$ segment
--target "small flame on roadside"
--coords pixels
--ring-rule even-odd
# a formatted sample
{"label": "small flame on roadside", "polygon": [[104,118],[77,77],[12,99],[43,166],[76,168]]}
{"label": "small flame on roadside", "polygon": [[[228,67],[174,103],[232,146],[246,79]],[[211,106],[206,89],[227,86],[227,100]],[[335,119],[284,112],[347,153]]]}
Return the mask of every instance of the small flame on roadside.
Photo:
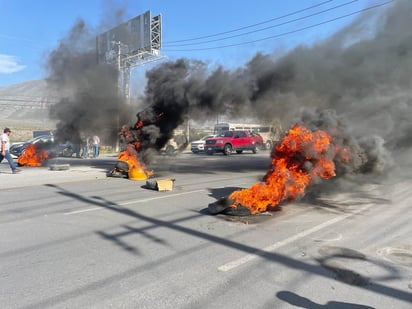
{"label": "small flame on roadside", "polygon": [[46,161],[49,157],[48,152],[42,149],[37,149],[36,144],[32,144],[27,146],[24,153],[20,156],[19,157],[17,161],[20,166],[27,166],[38,167],[42,166],[44,161]]}
{"label": "small flame on roadside", "polygon": [[129,167],[129,178],[135,178],[130,176],[136,175],[132,173],[138,173],[138,177],[140,178],[144,178],[144,179],[153,175],[153,171],[149,171],[146,167],[139,162],[136,155],[134,155],[130,149],[126,149],[126,150],[119,152],[117,159],[120,161],[126,162],[128,167]]}
{"label": "small flame on roadside", "polygon": [[143,180],[153,175],[153,171],[149,171],[144,165],[139,162],[138,157],[138,152],[140,148],[140,142],[134,142],[133,144],[129,144],[127,148],[123,151],[119,152],[118,156],[118,160],[127,163],[129,171],[129,179],[135,179]]}
{"label": "small flame on roadside", "polygon": [[276,208],[282,200],[293,200],[304,195],[305,189],[317,176],[326,179],[336,176],[335,171],[335,164],[333,159],[339,157],[339,159],[347,162],[350,158],[348,149],[342,146],[337,146],[332,143],[332,138],[327,132],[320,130],[312,131],[301,125],[295,125],[288,132],[277,146],[273,150],[271,154],[272,160],[270,168],[264,178],[264,182],[260,182],[253,185],[249,188],[232,192],[228,198],[231,202],[231,207],[235,208],[237,205],[241,205],[249,209],[250,213],[253,214]]}
{"label": "small flame on roadside", "polygon": [[[141,142],[140,138],[141,138],[140,134],[142,131],[144,126],[152,125],[156,123],[160,118],[164,116],[163,112],[158,113],[154,116],[147,110],[136,113],[137,120],[133,127],[129,128],[125,125],[122,126],[120,134],[127,143],[126,149],[118,153],[118,161],[121,161],[127,164],[128,168],[128,178],[136,180],[144,180],[153,175],[154,173],[153,171],[149,171],[144,164],[140,163],[139,154],[143,151]],[[112,170],[116,172],[116,169]]]}

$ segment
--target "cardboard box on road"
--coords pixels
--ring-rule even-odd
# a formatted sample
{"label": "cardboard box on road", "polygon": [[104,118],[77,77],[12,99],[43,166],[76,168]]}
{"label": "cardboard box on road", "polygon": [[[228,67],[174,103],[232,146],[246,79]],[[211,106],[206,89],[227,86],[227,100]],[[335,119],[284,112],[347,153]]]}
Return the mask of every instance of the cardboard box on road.
{"label": "cardboard box on road", "polygon": [[173,190],[173,186],[175,179],[156,179],[158,180],[151,179],[146,182],[146,187],[154,190],[163,191],[169,191]]}

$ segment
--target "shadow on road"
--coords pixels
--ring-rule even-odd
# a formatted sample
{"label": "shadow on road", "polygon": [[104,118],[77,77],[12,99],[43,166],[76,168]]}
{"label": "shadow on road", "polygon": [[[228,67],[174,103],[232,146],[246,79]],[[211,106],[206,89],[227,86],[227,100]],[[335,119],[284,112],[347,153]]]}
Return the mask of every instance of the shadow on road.
{"label": "shadow on road", "polygon": [[[300,270],[304,272],[323,277],[330,278],[334,277],[333,271],[327,271],[320,265],[314,265],[274,252],[268,252],[258,248],[218,236],[209,234],[179,225],[177,221],[166,221],[143,215],[133,210],[126,208],[111,201],[98,197],[87,197],[67,190],[57,185],[48,185],[55,188],[59,194],[103,208],[150,224],[150,226],[143,229],[139,229],[131,228],[126,226],[126,231],[117,235],[107,235],[103,232],[97,232],[103,239],[112,241],[123,249],[133,254],[138,253],[138,248],[133,248],[119,240],[122,237],[134,233],[142,234],[147,236],[147,229],[165,228],[182,233],[237,250],[242,251],[246,254],[252,254],[260,257],[271,263],[277,263],[296,270]],[[73,290],[44,300],[30,306],[42,308],[59,303],[78,295],[101,288],[102,286],[134,276],[141,271],[157,267],[161,264],[170,262],[173,259],[177,259],[183,254],[203,249],[203,245],[197,248],[191,248],[185,252],[178,252],[174,255],[158,259],[151,263],[136,267],[81,287],[73,289]],[[334,302],[330,302],[325,305],[320,305],[298,295],[285,291],[277,293],[277,297],[292,304],[299,304],[307,306],[306,308],[357,308],[361,309],[370,307],[360,305]],[[401,290],[373,282],[367,284],[357,286],[372,292],[400,300],[411,301],[411,294]],[[192,219],[192,217],[186,217],[179,220],[180,222]],[[163,242],[161,240],[153,238],[152,240],[158,242]],[[197,216],[202,215],[198,212]]]}
{"label": "shadow on road", "polygon": [[284,301],[289,304],[300,308],[313,309],[375,309],[372,307],[358,304],[342,302],[334,301],[330,301],[324,305],[318,304],[314,302],[307,298],[301,296],[289,291],[279,291],[276,295],[279,299]]}

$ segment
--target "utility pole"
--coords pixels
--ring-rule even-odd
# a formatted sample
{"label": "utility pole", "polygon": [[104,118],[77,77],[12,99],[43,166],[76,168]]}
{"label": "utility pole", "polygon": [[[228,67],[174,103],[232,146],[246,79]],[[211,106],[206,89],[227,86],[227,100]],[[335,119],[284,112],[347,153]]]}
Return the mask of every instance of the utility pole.
{"label": "utility pole", "polygon": [[123,96],[122,92],[122,88],[121,71],[121,66],[122,68],[121,61],[121,44],[123,44],[119,41],[114,43],[117,45],[117,62],[118,80],[118,87],[119,95]]}
{"label": "utility pole", "polygon": [[130,62],[129,62],[127,57],[122,57],[122,47],[128,47],[128,46],[120,41],[116,41],[118,42],[113,42],[117,47],[117,59],[118,83],[119,95],[124,98],[127,104],[130,104]]}
{"label": "utility pole", "polygon": [[[119,41],[113,43],[117,45],[117,66],[118,80],[117,85],[118,93],[119,97],[123,97],[122,84],[121,67],[122,69],[121,60],[121,42]],[[116,152],[119,152],[120,145],[119,144],[119,139],[117,136],[116,141],[114,147]],[[120,116],[118,113],[116,116],[116,125],[117,131],[120,127]]]}

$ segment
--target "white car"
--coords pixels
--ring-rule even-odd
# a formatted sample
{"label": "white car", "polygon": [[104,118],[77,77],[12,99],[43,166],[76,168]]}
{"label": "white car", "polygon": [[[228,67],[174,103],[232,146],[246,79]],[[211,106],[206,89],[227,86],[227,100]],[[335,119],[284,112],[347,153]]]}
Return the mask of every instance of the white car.
{"label": "white car", "polygon": [[187,139],[185,135],[181,134],[182,135],[176,135],[169,140],[168,141],[160,150],[160,153],[163,154],[170,156],[175,155],[175,154],[184,150],[188,144],[188,143]]}
{"label": "white car", "polygon": [[191,142],[191,150],[193,153],[197,153],[205,151],[204,150],[204,146],[207,139],[210,138],[215,137],[215,135],[207,135],[198,140]]}

